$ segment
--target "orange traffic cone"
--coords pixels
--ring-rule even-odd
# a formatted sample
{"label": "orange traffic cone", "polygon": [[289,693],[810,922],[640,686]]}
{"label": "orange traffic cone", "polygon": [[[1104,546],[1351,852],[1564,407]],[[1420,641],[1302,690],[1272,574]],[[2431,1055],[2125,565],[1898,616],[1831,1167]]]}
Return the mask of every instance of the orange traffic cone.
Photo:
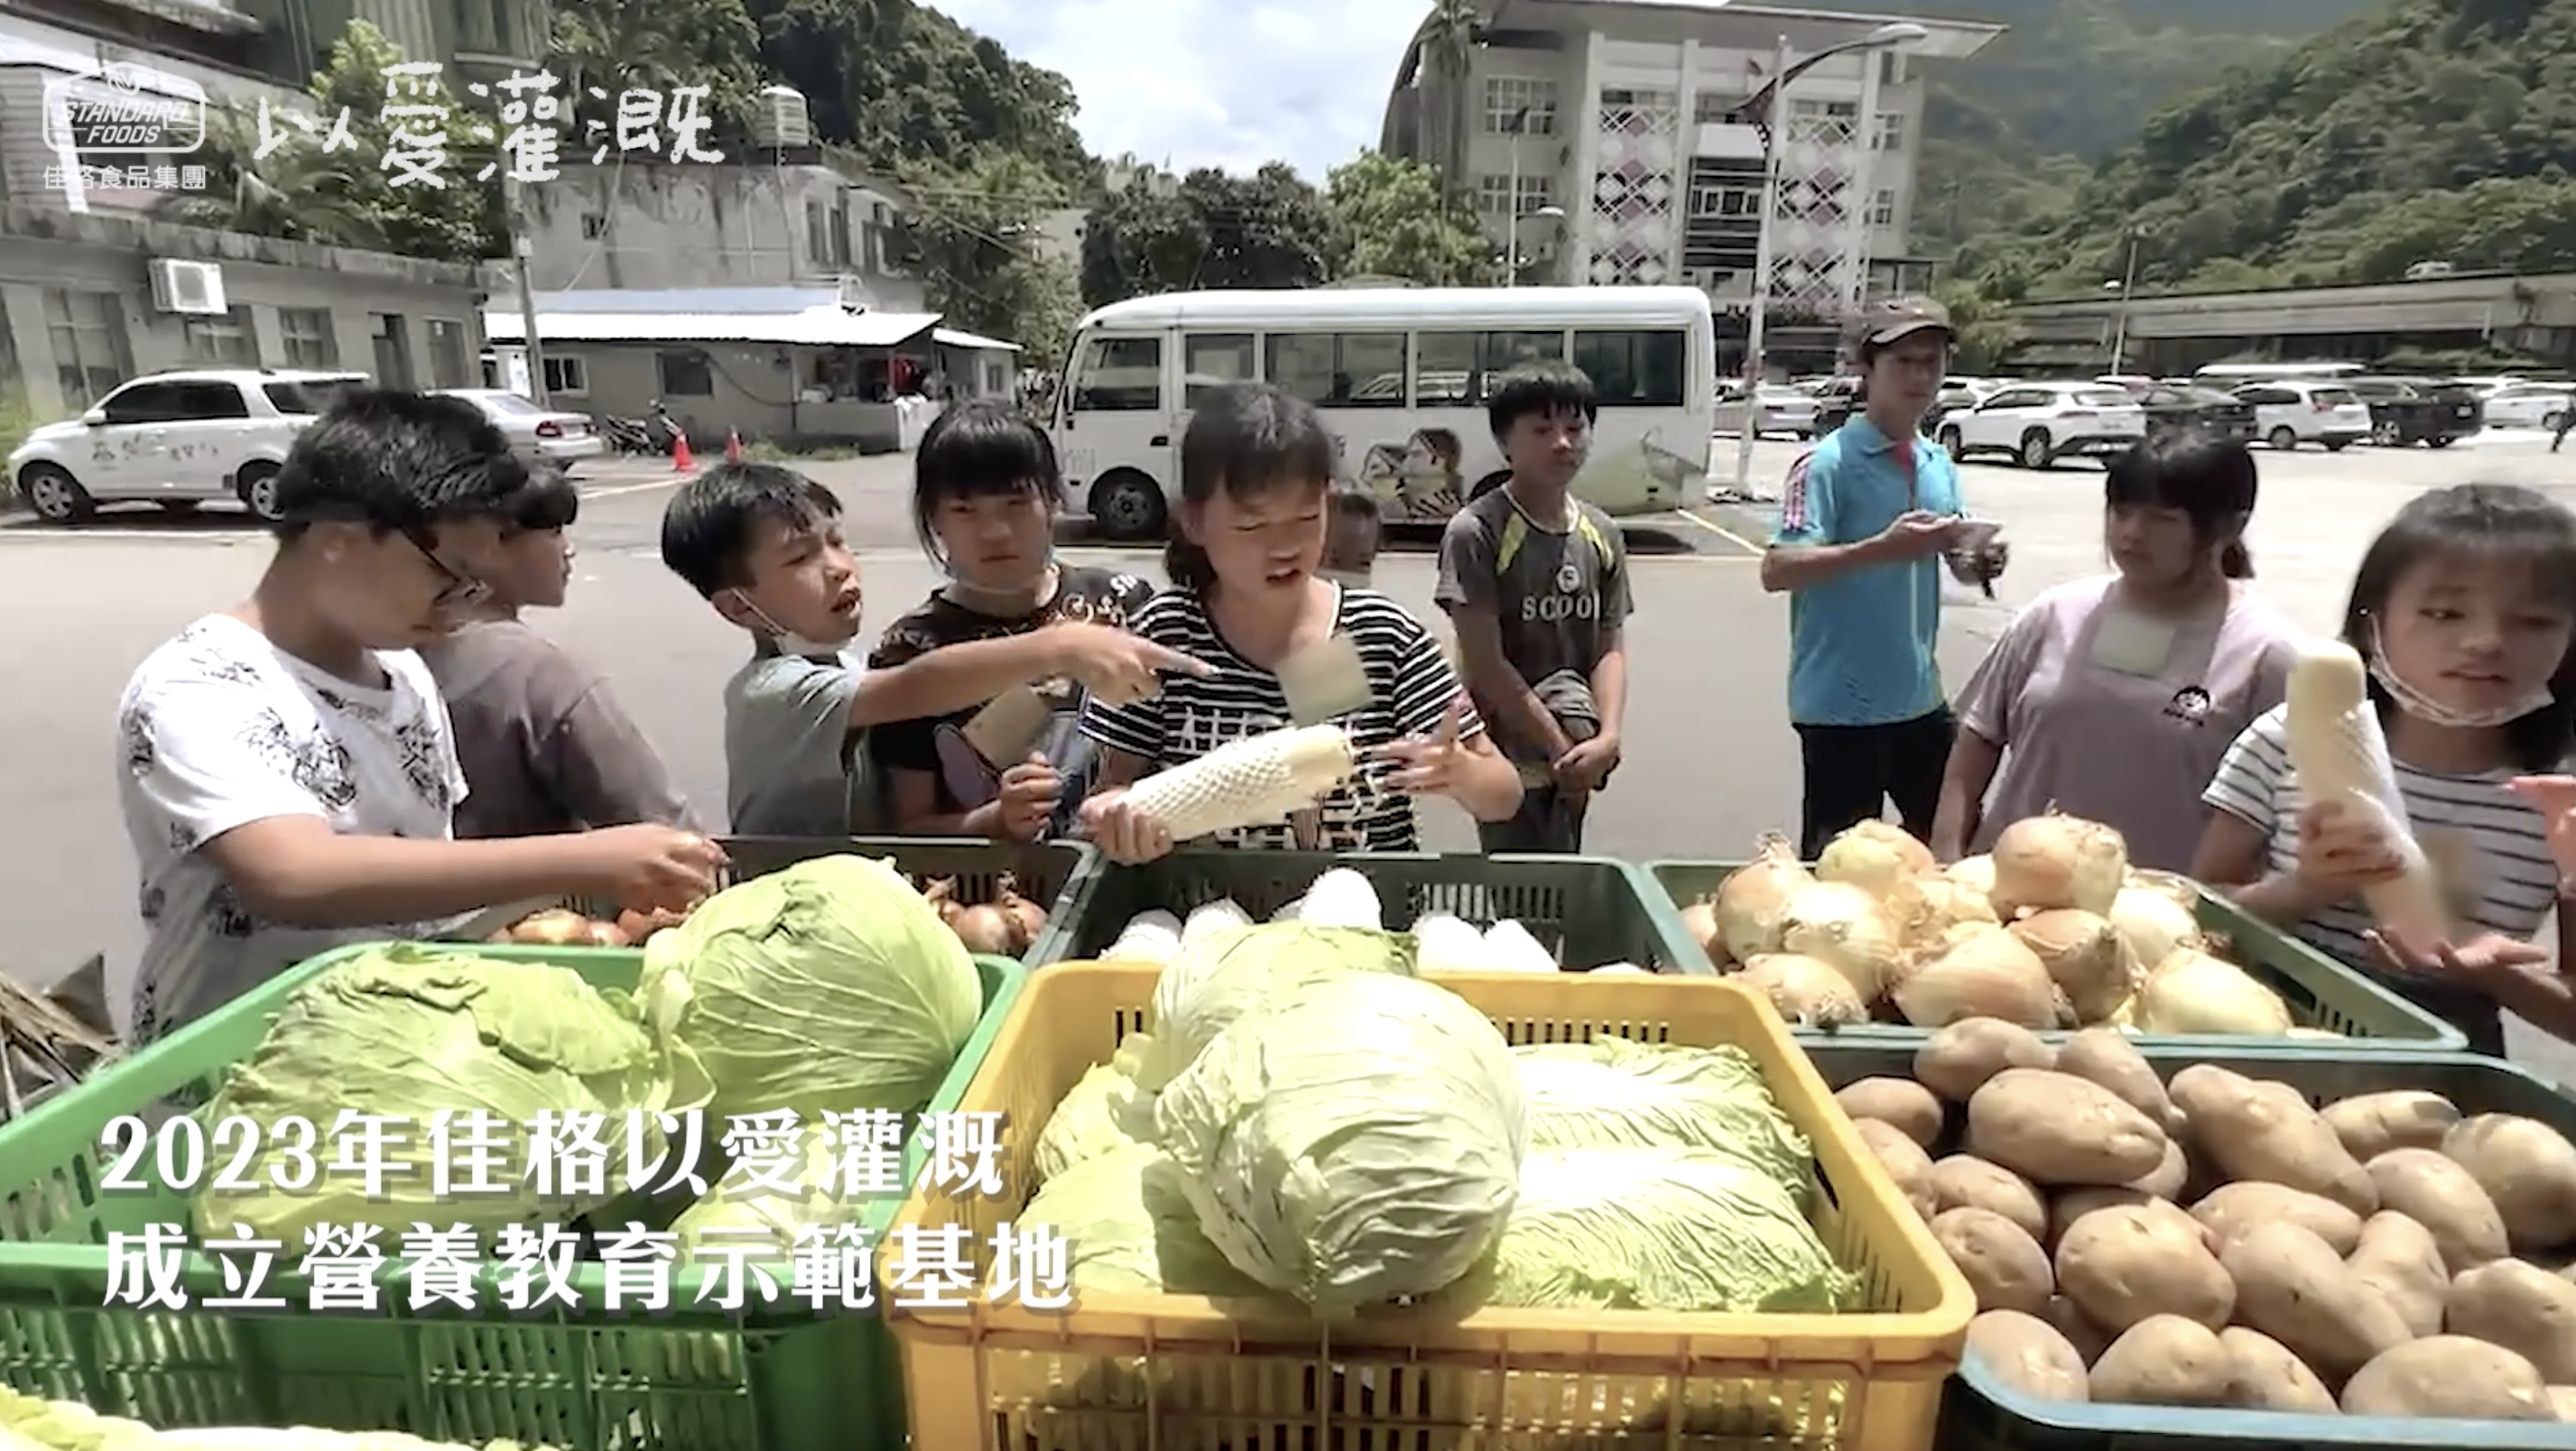
{"label": "orange traffic cone", "polygon": [[692,451],[685,433],[676,433],[672,452],[674,471],[678,473],[694,472],[695,465]]}
{"label": "orange traffic cone", "polygon": [[737,429],[729,428],[725,456],[727,463],[741,463],[743,454],[742,445]]}

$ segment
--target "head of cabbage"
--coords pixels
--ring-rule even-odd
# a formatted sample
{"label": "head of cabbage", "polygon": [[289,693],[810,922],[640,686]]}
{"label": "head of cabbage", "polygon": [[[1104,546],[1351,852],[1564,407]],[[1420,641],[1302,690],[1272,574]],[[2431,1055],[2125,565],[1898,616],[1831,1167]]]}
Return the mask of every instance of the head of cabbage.
{"label": "head of cabbage", "polygon": [[1410,935],[1356,927],[1320,926],[1291,921],[1220,929],[1186,946],[1160,973],[1153,998],[1154,1030],[1135,1075],[1139,1087],[1151,1094],[1170,1082],[1233,1021],[1295,997],[1312,983],[1353,972],[1414,977],[1417,967],[1416,940]]}
{"label": "head of cabbage", "polygon": [[1481,1012],[1443,987],[1408,977],[1346,972],[1312,983],[1285,1004],[1232,1021],[1153,1102],[1155,1141],[1173,1158],[1201,1229],[1239,1271],[1334,1318],[1368,1304],[1433,1293],[1463,1274],[1494,1243],[1511,1211],[1529,1135],[1528,1106],[1516,1062],[1499,1030]]}
{"label": "head of cabbage", "polygon": [[984,1006],[980,975],[964,947],[917,890],[884,862],[839,854],[815,859],[726,888],[700,905],[682,925],[651,938],[638,994],[651,1025],[695,1054],[714,1086],[713,1112],[726,1116],[789,1109],[810,1123],[829,1110],[886,1109],[909,1114],[926,1106],[973,1032]]}
{"label": "head of cabbage", "polygon": [[1259,1297],[1263,1289],[1239,1273],[1203,1235],[1181,1184],[1179,1171],[1160,1150],[1130,1143],[1112,1148],[1070,1166],[1047,1180],[1017,1218],[1023,1225],[1047,1227],[1067,1246],[1071,1284],[1082,1293],[1162,1293],[1233,1298]]}
{"label": "head of cabbage", "polygon": [[[296,1132],[264,1134],[259,1160],[238,1177],[262,1186],[246,1193],[201,1189],[192,1207],[201,1232],[228,1231],[235,1223],[294,1247],[310,1225],[368,1223],[406,1229],[415,1219],[495,1231],[508,1224],[579,1215],[608,1197],[539,1196],[527,1175],[528,1127],[541,1112],[600,1115],[612,1194],[632,1148],[637,1162],[651,1164],[664,1152],[656,1114],[695,1111],[707,1103],[709,1087],[691,1055],[655,1042],[622,994],[603,994],[566,967],[479,957],[466,950],[396,945],[364,953],[321,975],[291,997],[251,1058],[230,1073],[207,1111],[215,1122],[238,1115],[266,1127],[299,1118],[327,1137],[343,1111],[393,1118],[381,1163],[399,1167],[374,1199],[357,1173],[334,1173],[321,1143],[323,1165],[311,1185],[302,1185]],[[452,1165],[458,1175],[508,1187],[502,1192],[434,1195],[430,1148],[433,1123],[444,1111],[452,1124],[475,1112],[498,1147],[488,1168]],[[641,1129],[652,1142],[630,1147],[629,1129]],[[468,1140],[451,1157],[484,1152]]]}

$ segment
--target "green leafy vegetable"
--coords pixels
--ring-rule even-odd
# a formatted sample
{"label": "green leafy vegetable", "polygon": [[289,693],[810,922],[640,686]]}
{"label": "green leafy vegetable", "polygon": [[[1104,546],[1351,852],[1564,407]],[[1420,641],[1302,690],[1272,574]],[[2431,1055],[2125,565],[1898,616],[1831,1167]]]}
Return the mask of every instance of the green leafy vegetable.
{"label": "green leafy vegetable", "polygon": [[1231,1023],[1294,998],[1313,983],[1352,973],[1389,974],[1410,978],[1416,974],[1416,943],[1412,936],[1359,927],[1319,926],[1294,921],[1223,928],[1187,945],[1158,977],[1153,1005],[1155,1033],[1136,1074],[1140,1087],[1155,1092],[1171,1081]]}
{"label": "green leafy vegetable", "polygon": [[1049,1229],[1067,1245],[1071,1283],[1078,1292],[1194,1294],[1234,1298],[1261,1296],[1262,1288],[1238,1272],[1202,1233],[1173,1163],[1157,1149],[1130,1143],[1074,1164],[1047,1181],[1017,1218],[1022,1225]]}
{"label": "green leafy vegetable", "polygon": [[1803,1207],[1813,1187],[1812,1145],[1782,1112],[1750,1055],[1732,1046],[1697,1048],[1601,1036],[1583,1044],[1530,1045],[1517,1049],[1531,1104],[1531,1141],[1534,1148],[1666,1147],[1704,1150],[1737,1160],[1788,1187]]}

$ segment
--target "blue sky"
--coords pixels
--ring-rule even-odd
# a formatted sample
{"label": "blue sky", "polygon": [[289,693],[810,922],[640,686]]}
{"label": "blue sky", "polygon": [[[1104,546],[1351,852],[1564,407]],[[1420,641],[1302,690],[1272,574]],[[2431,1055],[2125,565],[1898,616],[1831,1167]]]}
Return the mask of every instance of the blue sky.
{"label": "blue sky", "polygon": [[1109,158],[1127,152],[1181,170],[1210,164],[1238,172],[1280,158],[1320,183],[1325,170],[1378,141],[1386,94],[1405,45],[1426,7],[1403,0],[1308,0],[1301,4],[1222,4],[1214,0],[929,0],[958,21],[998,40],[1018,58],[1067,74],[1081,103],[1078,125],[1090,149]]}

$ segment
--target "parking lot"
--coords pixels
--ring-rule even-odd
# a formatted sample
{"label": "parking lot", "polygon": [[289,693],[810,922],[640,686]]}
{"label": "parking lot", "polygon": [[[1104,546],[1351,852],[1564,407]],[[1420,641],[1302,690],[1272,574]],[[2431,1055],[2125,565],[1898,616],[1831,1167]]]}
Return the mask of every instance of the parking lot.
{"label": "parking lot", "polygon": [[[196,616],[241,598],[269,556],[265,537],[238,511],[174,520],[145,507],[72,530],[0,524],[0,596],[11,626],[0,633],[0,662],[21,685],[0,698],[0,732],[17,758],[0,782],[0,818],[10,822],[5,870],[12,973],[42,981],[96,949],[109,952],[120,980],[136,944],[131,863],[113,802],[109,728],[126,674],[154,646]],[[1782,710],[1787,605],[1760,590],[1753,565],[1771,524],[1766,506],[1706,507],[1629,524],[1637,547],[1627,763],[1595,805],[1589,847],[1626,858],[1741,859],[1760,832],[1795,823],[1796,746]],[[664,462],[620,461],[587,472],[571,603],[539,623],[608,676],[693,796],[722,801],[718,688],[742,657],[743,641],[658,563],[658,519],[675,477]],[[2576,453],[2551,457],[2546,434],[2499,431],[2442,451],[2373,449],[2260,455],[2265,492],[2250,534],[2260,587],[2307,628],[2331,629],[2363,544],[2397,506],[2424,487],[2473,479],[2524,482],[2576,500]],[[2050,585],[2099,571],[2100,470],[2085,463],[2037,472],[1977,463],[1964,471],[1969,506],[2006,524],[2015,554],[1994,600],[1954,590],[1941,656],[1949,679],[1960,682],[2014,607]],[[889,457],[809,465],[842,496],[867,585],[871,626],[879,627],[937,585],[914,540],[908,512],[908,459]],[[1438,627],[1427,541],[1401,542],[1378,567],[1379,586]],[[1473,833],[1455,811],[1427,810],[1426,835],[1437,850],[1473,850]],[[1771,493],[1801,447],[1782,439],[1758,446],[1753,479]],[[1158,573],[1152,550],[1100,550],[1074,537],[1067,557]],[[1732,440],[1720,439],[1714,455],[1731,476]]]}

